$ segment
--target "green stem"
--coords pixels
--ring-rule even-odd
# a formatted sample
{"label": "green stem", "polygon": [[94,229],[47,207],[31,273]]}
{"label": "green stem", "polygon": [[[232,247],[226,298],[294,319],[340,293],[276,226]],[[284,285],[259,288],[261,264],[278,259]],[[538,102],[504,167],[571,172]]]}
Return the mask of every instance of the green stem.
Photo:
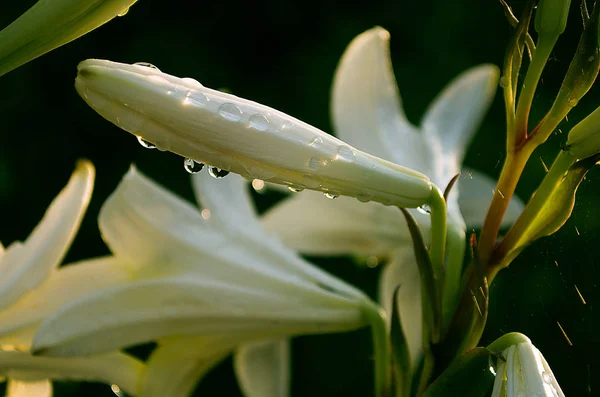
{"label": "green stem", "polygon": [[548,37],[544,35],[539,37],[538,44],[534,55],[526,75],[522,90],[519,96],[516,113],[515,129],[517,134],[522,133],[527,134],[528,128],[528,121],[531,108],[536,89],[543,70],[554,46],[558,37]]}
{"label": "green stem", "polygon": [[366,301],[363,307],[363,313],[371,326],[374,346],[375,358],[374,368],[375,380],[375,397],[386,397],[390,396],[392,391],[391,372],[391,361],[390,348],[386,323],[386,314],[381,308],[371,301]]}
{"label": "green stem", "polygon": [[431,241],[430,256],[433,267],[434,277],[440,282],[443,278],[443,274],[445,255],[447,224],[446,204],[442,192],[434,185],[428,200],[428,204],[431,209]]}
{"label": "green stem", "polygon": [[465,251],[465,234],[463,225],[459,225],[454,222],[449,222],[448,231],[448,260],[445,268],[442,307],[442,322],[444,329],[443,334],[450,323],[460,297],[461,290],[460,290],[463,272],[463,262]]}
{"label": "green stem", "polygon": [[521,175],[528,160],[534,148],[527,145],[514,153],[509,152],[505,161],[484,222],[481,233],[479,244],[479,260],[486,266],[493,252],[500,228],[502,220],[507,209]]}
{"label": "green stem", "polygon": [[540,185],[527,204],[523,212],[511,228],[499,246],[494,254],[493,263],[497,265],[502,262],[505,257],[518,246],[521,239],[535,219],[553,192],[556,187],[561,181],[571,166],[577,161],[568,151],[561,150],[553,164]]}
{"label": "green stem", "polygon": [[508,348],[513,345],[530,342],[529,338],[522,334],[517,332],[511,332],[500,337],[493,342],[487,346],[487,349],[494,353],[501,353]]}

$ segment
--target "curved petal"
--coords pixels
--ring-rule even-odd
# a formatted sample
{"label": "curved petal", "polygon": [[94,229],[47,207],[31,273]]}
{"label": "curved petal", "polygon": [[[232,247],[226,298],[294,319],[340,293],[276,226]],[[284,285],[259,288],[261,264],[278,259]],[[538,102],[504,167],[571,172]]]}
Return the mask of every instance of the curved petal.
{"label": "curved petal", "polygon": [[54,200],[46,212],[42,220],[33,231],[24,244],[17,243],[10,246],[0,262],[0,274],[2,281],[0,285],[0,310],[13,303],[28,291],[38,286],[61,262],[76,234],[92,194],[94,171],[92,164],[86,161],[80,161],[69,182]]}
{"label": "curved petal", "polygon": [[[459,180],[460,193],[458,198],[461,211],[466,223],[469,228],[481,228],[493,196],[496,185],[496,181],[490,177],[476,170],[465,170]],[[523,210],[525,205],[518,197],[513,196],[504,217],[501,225],[503,228],[510,227],[516,220]]]}
{"label": "curved petal", "polygon": [[144,368],[144,364],[131,356],[121,353],[113,353],[86,358],[54,358],[33,356],[27,352],[15,351],[0,351],[0,375],[27,382],[48,379],[61,380],[99,381],[117,384],[120,388],[128,393],[134,393],[138,381]]}
{"label": "curved petal", "polygon": [[298,294],[270,291],[269,287],[261,289],[245,286],[242,278],[239,285],[228,284],[218,280],[207,279],[202,275],[184,274],[178,277],[164,277],[153,280],[145,280],[91,294],[63,307],[43,322],[34,339],[32,350],[42,354],[61,356],[83,355],[104,352],[173,335],[245,334],[250,339],[265,339],[302,333],[318,333],[335,332],[359,328],[365,325],[360,304],[340,298],[322,297],[311,302]]}
{"label": "curved petal", "polygon": [[65,304],[72,302],[85,295],[128,282],[133,278],[132,272],[123,261],[114,257],[106,257],[85,261],[66,266],[53,273],[48,279],[37,288],[27,294],[13,305],[0,312],[0,343],[14,345],[27,348],[30,344],[36,329],[44,319],[55,312]]}
{"label": "curved petal", "polygon": [[171,338],[168,342],[160,344],[153,352],[147,362],[146,369],[140,382],[137,395],[145,397],[186,397],[190,396],[196,385],[207,372],[220,361],[232,352],[233,346],[230,340],[222,337],[203,337],[185,337]]}
{"label": "curved petal", "polygon": [[[345,294],[334,294],[336,299],[343,295],[345,300],[351,296],[361,299],[366,299],[363,293],[303,260],[276,240],[258,232],[249,240],[247,235],[234,234],[213,225],[202,217],[197,209],[136,171],[132,168],[105,203],[100,213],[99,224],[106,243],[116,255],[138,264],[149,264],[139,273],[139,277],[148,278],[159,276],[181,274],[201,274],[203,278],[238,283],[242,280],[246,286],[261,289],[268,288],[290,294],[295,291],[310,299],[322,299],[324,293],[329,296],[332,290],[343,291]],[[328,286],[329,290],[321,287]]]}
{"label": "curved petal", "polygon": [[399,210],[376,203],[362,203],[352,198],[340,197],[335,200],[328,200],[320,194],[311,192],[301,192],[281,202],[267,211],[262,218],[263,225],[266,231],[275,235],[288,247],[306,254],[331,255],[349,254],[372,255],[386,255],[392,249],[411,240],[404,218]]}
{"label": "curved petal", "polygon": [[448,183],[451,178],[458,173],[468,146],[475,132],[479,126],[494,97],[498,81],[499,71],[495,65],[482,65],[467,70],[454,79],[437,97],[429,107],[422,121],[422,129],[436,163],[432,174],[428,174],[436,184],[441,187]]}
{"label": "curved petal", "polygon": [[426,171],[429,158],[421,136],[405,117],[401,105],[401,101],[391,63],[389,47],[390,34],[381,27],[376,27],[357,36],[347,48],[336,70],[332,90],[332,117],[336,136],[360,149],[377,156],[422,172]]}
{"label": "curved petal", "polygon": [[242,345],[236,351],[234,355],[234,367],[239,385],[246,397],[285,397],[289,395],[290,379],[290,343],[288,339],[271,341],[260,341]]}
{"label": "curved petal", "polygon": [[[423,335],[423,320],[421,302],[421,285],[419,272],[412,246],[410,246],[396,252],[393,259],[384,269],[380,277],[379,292],[379,298],[380,302],[385,309],[387,313],[391,313],[393,296],[396,288],[400,288],[397,296],[402,326],[406,338],[413,367],[417,367],[422,355]],[[391,318],[390,314],[387,318]]]}
{"label": "curved petal", "polygon": [[6,392],[6,397],[52,397],[52,384],[50,380],[28,381],[22,381],[11,379],[9,379],[7,383]]}
{"label": "curved petal", "polygon": [[192,176],[192,183],[197,200],[202,206],[210,211],[209,213],[204,215],[208,221],[218,225],[233,234],[242,233],[249,237],[255,237],[257,233],[261,235],[262,229],[251,198],[249,193],[248,184],[243,178],[236,174],[230,174],[226,178],[218,179],[212,177],[206,172],[202,172]]}

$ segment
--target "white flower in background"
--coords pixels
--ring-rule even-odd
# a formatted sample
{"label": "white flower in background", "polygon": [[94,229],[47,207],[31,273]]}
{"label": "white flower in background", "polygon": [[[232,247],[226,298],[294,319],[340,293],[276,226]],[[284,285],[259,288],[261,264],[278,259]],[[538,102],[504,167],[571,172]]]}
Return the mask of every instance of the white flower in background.
{"label": "white flower in background", "polygon": [[137,0],[39,0],[26,12],[11,24],[0,32],[0,76],[1,76],[22,65],[93,30],[119,15],[124,15]]}
{"label": "white flower in background", "polygon": [[[44,355],[69,356],[103,352],[158,339],[159,347],[149,360],[143,395],[173,396],[175,391],[185,396],[203,373],[236,348],[235,367],[243,389],[250,396],[282,396],[287,388],[287,343],[278,340],[294,335],[345,331],[367,326],[367,311],[375,310],[372,302],[361,292],[306,262],[264,232],[252,207],[247,184],[236,174],[217,180],[204,171],[193,178],[195,191],[203,206],[201,211],[151,181],[132,168],[102,208],[98,221],[104,240],[117,258],[140,267],[135,281],[88,295],[64,306],[44,321],[35,337],[33,349]],[[168,368],[173,375],[157,375]]]}
{"label": "white flower in background", "polygon": [[565,397],[549,365],[539,350],[530,342],[530,341],[509,346],[502,354],[504,361],[500,359],[496,374],[492,397],[520,397],[525,396],[548,397]]}
{"label": "white flower in background", "polygon": [[[462,169],[462,163],[469,143],[494,95],[499,72],[495,66],[485,65],[468,70],[456,78],[431,104],[419,127],[412,125],[404,114],[389,55],[389,33],[378,26],[360,35],[352,41],[342,58],[335,75],[332,97],[332,116],[337,136],[355,147],[379,157],[411,168],[428,175],[433,183],[443,189],[457,173],[464,172],[448,198],[449,233],[455,233],[457,239],[449,241],[449,255],[463,256],[465,222],[470,227],[481,227],[496,183],[490,178],[477,172]],[[307,254],[324,255],[356,254],[364,256],[374,255],[390,259],[382,273],[380,285],[380,299],[386,308],[391,308],[393,292],[401,284],[398,297],[404,331],[407,337],[413,362],[417,363],[420,357],[422,334],[421,297],[419,275],[414,256],[411,238],[403,216],[396,208],[386,207],[377,203],[361,203],[356,200],[342,197],[334,202],[323,200],[311,192],[303,192],[284,201],[267,212],[263,218],[264,228],[280,237],[287,246]],[[505,218],[505,225],[515,220],[523,207],[520,202],[513,200]],[[414,214],[428,238],[429,216],[415,210]]]}
{"label": "white flower in background", "polygon": [[0,246],[0,376],[8,377],[7,397],[44,397],[52,395],[51,379],[94,380],[117,384],[124,390],[133,392],[143,367],[142,363],[130,356],[115,352],[88,358],[58,358],[36,357],[27,352],[31,344],[33,335],[43,319],[51,314],[64,304],[75,300],[83,295],[127,280],[130,275],[123,263],[111,257],[102,258],[58,268],[75,236],[90,199],[93,187],[94,169],[89,162],[81,161],[69,182],[52,203],[41,221],[24,243],[15,242],[5,250]]}
{"label": "white flower in background", "polygon": [[286,185],[295,190],[311,189],[321,191],[331,198],[341,195],[356,197],[362,201],[373,201],[404,207],[417,207],[429,201],[433,192],[429,179],[422,174],[358,150],[312,126],[269,107],[228,94],[206,88],[196,81],[188,78],[183,79],[166,74],[153,67],[123,64],[102,60],[87,60],[79,64],[76,85],[77,91],[94,110],[114,124],[163,150],[168,150],[184,156],[188,168],[201,167],[198,163],[205,163],[218,168],[215,172],[233,172],[249,178],[255,178]]}

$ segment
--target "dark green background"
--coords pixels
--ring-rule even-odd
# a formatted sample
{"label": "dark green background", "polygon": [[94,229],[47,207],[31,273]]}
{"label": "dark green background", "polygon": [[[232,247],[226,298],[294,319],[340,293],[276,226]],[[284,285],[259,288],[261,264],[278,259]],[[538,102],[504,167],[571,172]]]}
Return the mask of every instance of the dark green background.
{"label": "dark green background", "polygon": [[[446,83],[465,68],[487,62],[501,65],[510,30],[497,0],[369,1],[354,5],[315,1],[214,2],[141,0],[124,16],[77,40],[0,78],[0,239],[5,245],[26,238],[58,191],[64,186],[78,158],[88,158],[96,165],[97,177],[93,199],[80,231],[67,258],[67,262],[107,254],[95,224],[99,208],[131,164],[184,197],[192,199],[188,176],[176,155],[142,149],[135,139],[101,118],[80,99],[73,88],[77,62],[92,57],[124,62],[150,61],[168,74],[194,78],[210,88],[226,88],[235,94],[282,110],[330,133],[329,93],[334,70],[344,49],[354,36],[378,24],[390,30],[393,63],[408,117],[417,124],[427,104]],[[574,214],[560,232],[533,245],[499,276],[492,288],[491,315],[484,340],[485,344],[508,331],[523,331],[542,350],[568,396],[595,395],[600,385],[597,377],[598,315],[592,310],[599,293],[595,264],[600,236],[598,172],[593,169],[580,189]],[[338,335],[295,338],[293,392],[295,396],[370,395],[372,388],[370,339],[367,331]],[[465,163],[497,177],[504,154],[504,110],[499,94],[468,154]],[[571,18],[545,73],[535,102],[534,118],[549,107],[577,43],[581,25],[574,5]],[[549,164],[567,134],[558,134],[535,153],[516,192],[525,200],[534,190],[544,173],[540,158]],[[356,267],[343,258],[318,263],[374,294],[379,269]],[[240,395],[227,360],[202,381],[197,395]],[[105,385],[62,384],[57,396],[111,395]],[[0,6],[0,27],[4,27],[33,4],[34,0],[5,2]],[[600,96],[596,87],[573,111],[563,131],[600,104]],[[574,344],[569,346],[556,324],[560,322]],[[583,305],[573,286],[577,285],[588,304]],[[262,210],[268,205],[268,197],[257,203]],[[518,10],[524,1],[511,1]]]}

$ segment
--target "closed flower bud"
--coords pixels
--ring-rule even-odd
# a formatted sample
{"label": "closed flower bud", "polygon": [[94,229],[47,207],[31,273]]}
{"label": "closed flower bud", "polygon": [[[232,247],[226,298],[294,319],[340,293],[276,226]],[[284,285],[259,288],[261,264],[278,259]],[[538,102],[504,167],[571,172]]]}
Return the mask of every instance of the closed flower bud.
{"label": "closed flower bud", "polygon": [[535,20],[535,30],[541,35],[549,34],[547,35],[557,36],[563,33],[566,27],[571,0],[541,0],[538,5]]}
{"label": "closed flower bud", "polygon": [[76,86],[78,92],[95,111],[114,124],[163,150],[168,150],[189,159],[250,178],[255,178],[286,185],[295,190],[309,189],[321,191],[331,198],[340,195],[356,197],[363,201],[373,201],[404,207],[416,207],[426,203],[433,187],[425,175],[358,150],[310,125],[269,107],[228,94],[206,88],[193,79],[173,77],[147,65],[130,65],[101,60],[88,60],[80,63]]}
{"label": "closed flower bud", "polygon": [[584,159],[600,152],[600,107],[599,107],[569,131],[566,147],[572,155],[580,159]]}

